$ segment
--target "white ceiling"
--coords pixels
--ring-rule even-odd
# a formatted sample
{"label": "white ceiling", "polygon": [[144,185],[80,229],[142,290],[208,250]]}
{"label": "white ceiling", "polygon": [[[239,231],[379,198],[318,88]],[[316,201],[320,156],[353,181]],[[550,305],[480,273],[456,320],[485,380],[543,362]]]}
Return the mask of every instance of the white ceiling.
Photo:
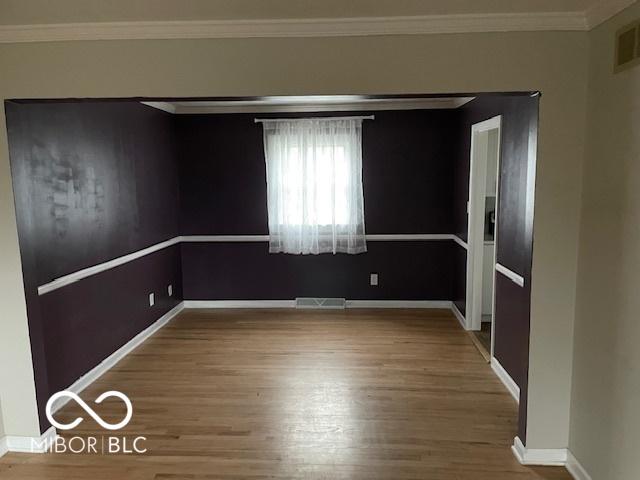
{"label": "white ceiling", "polygon": [[476,97],[443,97],[421,98],[371,98],[355,95],[318,95],[316,96],[274,96],[255,99],[223,100],[215,101],[205,100],[201,101],[141,102],[146,105],[175,114],[247,113],[288,112],[357,111],[394,110],[450,109],[458,108]]}

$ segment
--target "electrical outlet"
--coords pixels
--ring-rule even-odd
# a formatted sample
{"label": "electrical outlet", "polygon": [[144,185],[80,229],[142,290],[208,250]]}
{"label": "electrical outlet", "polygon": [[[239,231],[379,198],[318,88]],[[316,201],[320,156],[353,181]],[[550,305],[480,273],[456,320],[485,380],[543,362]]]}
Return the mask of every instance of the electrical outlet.
{"label": "electrical outlet", "polygon": [[370,276],[370,285],[373,286],[378,286],[378,274],[376,273],[371,273]]}
{"label": "electrical outlet", "polygon": [[155,295],[154,293],[150,293],[149,296],[149,305],[150,307],[154,306],[155,302]]}
{"label": "electrical outlet", "polygon": [[167,290],[168,292],[168,296],[171,297],[173,296],[173,287],[170,283],[170,286],[169,284]]}

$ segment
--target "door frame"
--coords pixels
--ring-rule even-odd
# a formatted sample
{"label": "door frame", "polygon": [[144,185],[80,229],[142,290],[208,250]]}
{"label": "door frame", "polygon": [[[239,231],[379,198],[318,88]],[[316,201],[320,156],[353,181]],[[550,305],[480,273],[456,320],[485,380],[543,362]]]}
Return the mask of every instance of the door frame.
{"label": "door frame", "polygon": [[482,276],[483,272],[484,224],[487,170],[487,155],[478,155],[478,136],[491,130],[498,129],[497,163],[496,180],[497,184],[496,199],[496,219],[494,237],[494,256],[492,272],[493,284],[492,329],[491,354],[493,354],[493,334],[495,303],[495,269],[497,246],[499,188],[500,176],[502,125],[502,116],[499,115],[472,125],[470,155],[469,198],[467,206],[468,218],[466,298],[466,329],[480,331],[482,318]]}

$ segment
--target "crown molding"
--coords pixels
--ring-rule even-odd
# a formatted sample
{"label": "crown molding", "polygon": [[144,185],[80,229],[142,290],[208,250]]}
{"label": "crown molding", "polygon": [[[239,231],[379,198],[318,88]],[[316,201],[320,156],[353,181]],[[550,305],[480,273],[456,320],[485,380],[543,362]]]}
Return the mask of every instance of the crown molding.
{"label": "crown molding", "polygon": [[17,43],[96,40],[173,39],[235,38],[302,37],[321,37],[463,33],[531,31],[583,31],[587,29],[586,16],[581,12],[544,12],[540,13],[517,13],[473,14],[417,16],[296,19],[239,20],[217,21],[171,21],[82,23],[22,25],[0,25],[0,43]]}
{"label": "crown molding", "polygon": [[476,97],[444,97],[442,98],[389,99],[350,101],[343,101],[333,100],[322,103],[314,102],[281,102],[271,103],[267,101],[221,101],[215,102],[201,101],[179,102],[163,102],[145,101],[140,103],[173,114],[222,114],[245,113],[276,113],[319,112],[337,112],[366,111],[442,109],[456,109],[473,100]]}
{"label": "crown molding", "polygon": [[597,3],[588,9],[585,15],[588,30],[590,30],[605,22],[623,10],[634,4],[638,0],[599,0]]}

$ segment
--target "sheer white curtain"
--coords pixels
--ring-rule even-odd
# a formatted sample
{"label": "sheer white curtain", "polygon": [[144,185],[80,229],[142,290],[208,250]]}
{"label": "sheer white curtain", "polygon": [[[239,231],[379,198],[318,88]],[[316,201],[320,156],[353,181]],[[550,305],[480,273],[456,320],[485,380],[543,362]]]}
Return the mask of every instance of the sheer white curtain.
{"label": "sheer white curtain", "polygon": [[317,119],[268,120],[264,122],[264,140],[267,176],[267,197],[270,241],[270,253],[280,252],[296,254],[343,253],[355,254],[366,251],[362,178],[362,119]]}

